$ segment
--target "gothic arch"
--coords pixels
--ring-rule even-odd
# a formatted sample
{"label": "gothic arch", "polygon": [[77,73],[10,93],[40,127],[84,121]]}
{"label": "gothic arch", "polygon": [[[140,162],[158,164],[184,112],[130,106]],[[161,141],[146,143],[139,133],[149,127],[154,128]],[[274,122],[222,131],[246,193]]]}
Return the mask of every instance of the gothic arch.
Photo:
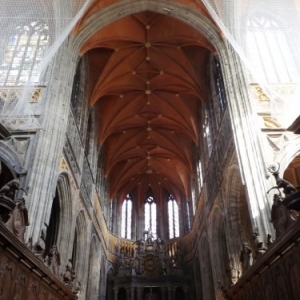
{"label": "gothic arch", "polygon": [[230,254],[231,263],[235,265],[235,266],[239,266],[240,254],[243,242],[248,241],[246,242],[251,243],[252,239],[252,229],[246,196],[246,192],[242,182],[238,165],[234,164],[228,169],[228,179],[227,184],[225,190],[225,213],[226,211],[225,220],[225,228],[226,236],[235,238],[227,239],[228,251]]}
{"label": "gothic arch", "polygon": [[96,173],[94,171],[96,167],[96,163],[97,157],[96,158],[97,152],[96,146],[97,144],[96,127],[97,129],[96,122],[95,110],[94,107],[93,107],[88,110],[86,121],[86,127],[85,136],[86,138],[84,144],[85,150],[85,154],[88,159],[90,167],[92,173]]}
{"label": "gothic arch", "polygon": [[89,262],[88,279],[87,288],[86,299],[95,300],[99,299],[99,286],[100,272],[99,270],[101,269],[100,262],[100,256],[102,252],[99,246],[99,242],[97,241],[95,236],[93,236],[90,248]]}
{"label": "gothic arch", "polygon": [[199,251],[200,265],[202,284],[202,290],[206,292],[204,293],[203,297],[203,300],[208,300],[215,299],[214,283],[213,279],[212,268],[211,259],[208,240],[207,240],[206,236],[202,236],[200,242],[199,247],[200,245]]}
{"label": "gothic arch", "polygon": [[228,264],[229,260],[228,248],[226,239],[225,226],[224,228],[225,219],[220,207],[216,205],[212,211],[212,216],[210,220],[210,241],[211,257],[213,264],[213,270],[215,281],[220,280],[223,285],[227,286],[228,282],[228,278],[226,272],[227,272],[226,268],[226,264]]}
{"label": "gothic arch", "polygon": [[19,172],[23,171],[23,165],[20,159],[16,153],[8,146],[2,141],[0,141],[0,160],[5,163],[5,164],[10,170],[14,175],[15,173],[15,169],[18,173]]}
{"label": "gothic arch", "polygon": [[56,189],[56,193],[58,198],[59,206],[59,214],[58,218],[59,226],[58,230],[57,239],[55,242],[58,247],[59,252],[60,252],[62,264],[63,263],[67,262],[68,258],[68,251],[70,243],[71,237],[72,220],[72,216],[71,185],[68,173],[62,171],[58,177]]}
{"label": "gothic arch", "polygon": [[78,282],[79,280],[82,284],[83,283],[86,277],[87,270],[86,263],[86,253],[88,253],[88,249],[87,248],[88,242],[87,238],[88,236],[87,227],[87,223],[84,211],[82,209],[78,214],[76,218],[76,222],[74,235],[75,233],[76,235],[76,244],[74,244],[74,247],[76,247],[76,256],[74,260],[75,264],[75,268],[77,276]]}
{"label": "gothic arch", "polygon": [[113,299],[114,296],[113,291],[114,282],[113,279],[116,275],[112,266],[108,266],[106,285],[106,300]]}
{"label": "gothic arch", "polygon": [[193,276],[194,282],[193,282],[195,289],[194,287],[196,299],[202,299],[203,297],[203,285],[201,275],[201,266],[198,255],[195,258],[193,274],[195,275]]}
{"label": "gothic arch", "polygon": [[106,273],[107,275],[107,269],[106,260],[104,255],[103,253],[101,258],[100,273],[100,278],[99,285],[100,289],[99,293],[100,299],[105,299],[106,294],[107,278]]}
{"label": "gothic arch", "polygon": [[[117,3],[98,11],[86,20],[84,23],[85,28],[79,32],[79,33],[74,39],[74,43],[72,46],[78,54],[79,50],[85,41],[103,27],[117,20],[127,16],[133,14],[145,11],[149,11],[164,14],[167,12],[165,10],[168,6],[168,15],[179,20],[180,20],[198,30],[219,50],[224,50],[224,44],[219,34],[219,30],[214,23],[201,13],[191,8],[181,4],[172,2],[162,1],[135,0],[128,3],[120,2],[122,3]],[[83,23],[79,23],[79,28]],[[185,14],[181,13],[185,10]],[[77,28],[75,32],[79,29]]]}
{"label": "gothic arch", "polygon": [[282,148],[276,155],[274,159],[274,162],[276,162],[280,163],[280,175],[281,177],[284,172],[284,171],[295,157],[300,154],[300,136],[298,136],[293,140],[291,141]]}

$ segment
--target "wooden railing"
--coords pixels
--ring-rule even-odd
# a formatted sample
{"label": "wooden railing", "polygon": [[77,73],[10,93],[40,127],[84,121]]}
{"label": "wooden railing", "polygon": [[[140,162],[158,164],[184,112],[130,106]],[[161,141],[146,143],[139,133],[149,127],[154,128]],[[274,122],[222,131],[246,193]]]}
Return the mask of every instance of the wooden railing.
{"label": "wooden railing", "polygon": [[75,299],[78,297],[72,293],[72,291],[67,288],[65,284],[61,281],[46,267],[44,263],[40,260],[29,250],[27,246],[18,239],[13,233],[8,230],[4,224],[0,222],[0,299],[41,300]]}

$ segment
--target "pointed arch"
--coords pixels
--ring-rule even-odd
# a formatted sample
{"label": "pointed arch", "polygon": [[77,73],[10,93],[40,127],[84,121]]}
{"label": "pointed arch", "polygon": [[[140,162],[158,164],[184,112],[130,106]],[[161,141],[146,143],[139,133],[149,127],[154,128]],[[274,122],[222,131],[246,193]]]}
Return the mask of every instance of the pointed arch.
{"label": "pointed arch", "polygon": [[100,248],[99,241],[95,238],[97,237],[93,236],[90,248],[89,264],[87,286],[86,299],[95,300],[99,299],[99,285],[101,264],[100,259],[102,252]]}
{"label": "pointed arch", "polygon": [[203,300],[208,300],[215,299],[215,293],[213,281],[212,267],[210,254],[209,245],[208,241],[206,236],[202,236],[200,240],[199,256],[200,260],[200,266],[202,282],[202,290],[206,292],[204,293],[203,294]]}

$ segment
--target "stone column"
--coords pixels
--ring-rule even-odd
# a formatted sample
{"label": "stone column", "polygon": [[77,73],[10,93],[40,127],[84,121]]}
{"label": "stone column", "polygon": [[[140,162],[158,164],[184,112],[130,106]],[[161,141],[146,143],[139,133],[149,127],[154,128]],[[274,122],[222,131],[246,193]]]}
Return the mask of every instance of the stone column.
{"label": "stone column", "polygon": [[168,293],[168,300],[172,300],[172,287],[170,286],[167,287]]}
{"label": "stone column", "polygon": [[220,52],[220,60],[222,67],[222,72],[228,101],[228,105],[234,138],[237,157],[239,162],[242,180],[246,185],[249,199],[248,204],[251,217],[252,226],[257,227],[261,236],[265,240],[268,233],[274,233],[269,221],[270,217],[270,205],[266,193],[269,184],[266,178],[268,174],[266,167],[267,159],[263,150],[262,135],[259,126],[258,117],[255,111],[253,100],[249,95],[248,91],[249,87],[245,79],[244,70],[242,64],[238,55],[228,41],[225,49]]}
{"label": "stone column", "polygon": [[135,288],[133,285],[131,288],[131,300],[135,300]]}
{"label": "stone column", "polygon": [[165,300],[165,289],[166,291],[165,287],[161,287],[161,295],[162,295],[161,299],[164,300]]}
{"label": "stone column", "polygon": [[130,287],[127,287],[126,290],[126,300],[129,300],[130,298]]}
{"label": "stone column", "polygon": [[176,287],[173,287],[172,290],[172,300],[175,300],[176,298]]}
{"label": "stone column", "polygon": [[[28,189],[28,195],[26,203],[29,213],[30,226],[26,229],[26,239],[32,236],[32,243],[35,244],[39,240],[44,223],[48,224],[50,217],[52,203],[55,193],[59,170],[59,163],[63,153],[63,149],[67,127],[73,78],[76,67],[76,60],[75,54],[69,52],[67,42],[65,42],[60,48],[51,66],[52,70],[47,73],[45,84],[48,86],[44,92],[45,95],[42,100],[43,108],[41,123],[43,129],[36,134],[36,140],[33,146],[32,160],[29,168],[26,182]],[[65,263],[67,253],[69,249],[59,249],[62,257],[62,263]],[[65,69],[67,72],[59,72],[60,69]],[[64,245],[66,248],[70,245]]]}
{"label": "stone column", "polygon": [[137,300],[144,300],[142,299],[143,293],[143,288],[141,287],[137,287]]}
{"label": "stone column", "polygon": [[118,291],[119,289],[115,287],[113,288],[114,292],[114,300],[118,300]]}
{"label": "stone column", "polygon": [[189,290],[188,286],[184,286],[183,288],[184,294],[184,300],[188,300],[188,288]]}

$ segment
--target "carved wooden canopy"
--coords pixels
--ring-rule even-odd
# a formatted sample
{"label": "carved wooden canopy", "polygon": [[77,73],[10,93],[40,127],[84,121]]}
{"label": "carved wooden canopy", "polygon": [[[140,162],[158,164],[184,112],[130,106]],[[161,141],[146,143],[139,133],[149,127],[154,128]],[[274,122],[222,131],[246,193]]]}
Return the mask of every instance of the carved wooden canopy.
{"label": "carved wooden canopy", "polygon": [[81,49],[81,54],[88,56],[89,66],[89,77],[90,105],[96,107],[98,128],[98,142],[105,148],[105,175],[109,180],[111,198],[117,195],[123,199],[127,193],[134,193],[142,202],[150,189],[156,199],[163,199],[169,192],[178,199],[189,197],[191,182],[195,169],[195,149],[201,141],[199,103],[207,100],[209,91],[208,68],[209,54],[216,51],[204,36],[186,24],[169,16],[151,12],[143,12],[125,17],[103,28],[87,40]]}

